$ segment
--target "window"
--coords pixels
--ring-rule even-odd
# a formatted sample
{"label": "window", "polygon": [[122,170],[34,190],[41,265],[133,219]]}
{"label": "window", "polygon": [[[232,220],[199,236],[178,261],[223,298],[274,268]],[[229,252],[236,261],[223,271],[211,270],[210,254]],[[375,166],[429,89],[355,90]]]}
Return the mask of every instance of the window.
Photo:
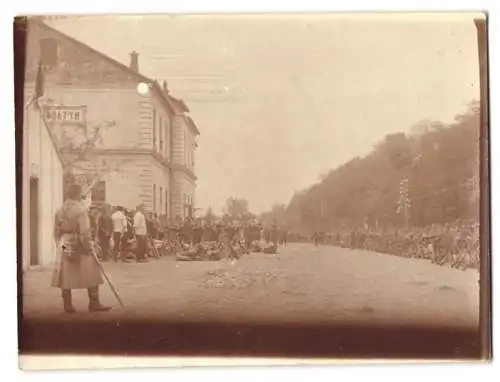
{"label": "window", "polygon": [[164,212],[167,217],[168,217],[169,211],[168,193],[168,189],[165,189],[165,212]]}
{"label": "window", "polygon": [[155,213],[156,213],[156,184],[153,184],[153,195],[152,208],[152,212]]}
{"label": "window", "polygon": [[194,170],[195,161],[194,156],[195,154],[196,142],[193,141],[193,142],[190,148],[191,150],[191,166]]}
{"label": "window", "polygon": [[193,218],[193,211],[192,200],[192,196],[190,195],[187,196],[188,202],[188,214],[189,218]]}
{"label": "window", "polygon": [[187,147],[187,135],[185,130],[184,132],[184,157],[185,163],[187,166],[188,162],[187,153],[188,152]]}
{"label": "window", "polygon": [[190,163],[190,143],[189,136],[190,135],[186,134],[186,148],[185,146],[186,152],[186,166],[189,167]]}
{"label": "window", "polygon": [[106,186],[105,181],[100,181],[92,188],[91,193],[91,198],[92,202],[97,202],[97,203],[101,202],[105,202],[106,198]]}
{"label": "window", "polygon": [[153,150],[156,151],[157,144],[156,129],[156,110],[153,109],[152,114],[152,126],[153,144]]}
{"label": "window", "polygon": [[167,119],[165,122],[165,157],[168,158],[169,156],[169,146],[170,138],[169,133],[170,135],[169,123]]}
{"label": "window", "polygon": [[163,120],[160,116],[159,120],[159,124],[160,142],[159,150],[163,155],[164,149],[164,142],[163,138],[164,134],[163,124]]}
{"label": "window", "polygon": [[159,214],[161,214],[163,213],[162,208],[163,210],[163,188],[161,187],[159,187]]}
{"label": "window", "polygon": [[40,39],[40,59],[43,65],[52,66],[56,66],[58,62],[58,48],[56,40],[52,39]]}

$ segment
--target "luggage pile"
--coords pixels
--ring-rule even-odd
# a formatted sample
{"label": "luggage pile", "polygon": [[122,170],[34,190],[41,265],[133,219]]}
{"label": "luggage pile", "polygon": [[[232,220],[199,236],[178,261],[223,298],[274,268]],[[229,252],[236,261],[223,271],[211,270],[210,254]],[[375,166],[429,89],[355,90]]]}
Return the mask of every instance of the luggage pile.
{"label": "luggage pile", "polygon": [[222,249],[218,243],[200,243],[202,244],[197,244],[191,247],[187,245],[183,245],[183,250],[176,255],[176,261],[219,261],[222,257]]}
{"label": "luggage pile", "polygon": [[276,243],[269,243],[264,246],[262,251],[266,254],[276,254],[277,252],[277,248],[278,248]]}
{"label": "luggage pile", "polygon": [[260,241],[256,240],[251,243],[250,244],[250,251],[253,252],[257,253],[262,252],[262,243]]}
{"label": "luggage pile", "polygon": [[224,258],[235,260],[240,258],[244,255],[249,253],[243,244],[238,242],[234,243],[206,242],[191,245],[184,244],[182,250],[176,254],[176,260],[181,261],[218,261]]}
{"label": "luggage pile", "polygon": [[276,254],[277,252],[278,247],[277,243],[262,241],[254,241],[249,245],[251,253],[252,252],[259,253],[272,254]]}

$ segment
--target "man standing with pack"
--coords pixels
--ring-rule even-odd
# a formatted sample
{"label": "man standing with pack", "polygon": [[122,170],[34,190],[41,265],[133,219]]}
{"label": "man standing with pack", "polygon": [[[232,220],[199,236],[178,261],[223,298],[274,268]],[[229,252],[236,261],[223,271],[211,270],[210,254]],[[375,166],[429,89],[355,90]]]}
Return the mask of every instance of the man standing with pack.
{"label": "man standing with pack", "polygon": [[112,220],[111,207],[106,204],[101,207],[101,213],[99,218],[98,229],[99,244],[101,248],[103,261],[108,261],[111,255],[110,250],[110,243],[111,237],[113,230],[113,224]]}
{"label": "man standing with pack", "polygon": [[116,210],[111,217],[113,226],[114,258],[115,262],[119,260],[121,256],[121,252],[123,248],[123,244],[127,230],[127,219],[122,210],[124,210],[120,206],[116,208]]}
{"label": "man standing with pack", "polygon": [[148,250],[147,233],[148,235],[146,219],[144,213],[144,204],[140,204],[137,208],[134,217],[133,226],[137,244],[137,262],[147,262],[146,255]]}
{"label": "man standing with pack", "polygon": [[54,236],[57,246],[57,260],[51,283],[53,287],[60,288],[62,293],[64,312],[69,313],[75,312],[72,302],[72,289],[87,289],[89,300],[89,311],[94,312],[108,311],[112,308],[101,305],[99,298],[99,285],[104,283],[100,267],[92,251],[90,220],[87,207],[82,200],[82,194],[80,185],[74,184],[68,187],[67,198],[62,207],[56,212],[54,228]]}

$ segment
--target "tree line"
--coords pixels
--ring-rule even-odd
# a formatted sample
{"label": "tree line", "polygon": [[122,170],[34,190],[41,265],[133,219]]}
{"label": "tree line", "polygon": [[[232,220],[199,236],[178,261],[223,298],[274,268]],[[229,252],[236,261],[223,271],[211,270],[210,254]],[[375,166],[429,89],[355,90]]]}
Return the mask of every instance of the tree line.
{"label": "tree line", "polygon": [[[424,226],[436,223],[443,224],[460,219],[477,218],[479,187],[478,179],[479,163],[479,102],[473,101],[463,114],[457,115],[454,121],[448,125],[435,121],[423,121],[412,127],[408,133],[387,134],[366,157],[356,157],[323,176],[320,182],[302,191],[296,193],[286,207],[277,206],[265,214],[266,220],[274,220],[288,229],[300,232],[318,230],[328,230],[333,227],[366,225],[379,227]],[[401,184],[406,180],[406,190],[403,196]]]}

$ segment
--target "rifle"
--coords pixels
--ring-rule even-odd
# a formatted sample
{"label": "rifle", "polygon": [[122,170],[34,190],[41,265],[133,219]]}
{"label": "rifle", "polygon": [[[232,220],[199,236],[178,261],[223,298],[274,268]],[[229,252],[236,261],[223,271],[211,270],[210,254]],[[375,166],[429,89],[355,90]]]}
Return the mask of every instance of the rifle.
{"label": "rifle", "polygon": [[105,279],[114,295],[121,306],[124,307],[124,304],[114,286],[108,276],[99,260],[96,254],[93,246],[92,245],[91,254],[96,263],[99,267]]}
{"label": "rifle", "polygon": [[[112,283],[103,267],[96,254],[93,246],[92,244],[91,251],[91,255],[98,266],[106,281],[115,297],[121,306],[124,307],[124,306],[123,302],[118,293],[116,289]],[[98,179],[96,179],[90,187],[81,195],[85,197],[90,191],[91,191],[92,187],[96,184]]]}

